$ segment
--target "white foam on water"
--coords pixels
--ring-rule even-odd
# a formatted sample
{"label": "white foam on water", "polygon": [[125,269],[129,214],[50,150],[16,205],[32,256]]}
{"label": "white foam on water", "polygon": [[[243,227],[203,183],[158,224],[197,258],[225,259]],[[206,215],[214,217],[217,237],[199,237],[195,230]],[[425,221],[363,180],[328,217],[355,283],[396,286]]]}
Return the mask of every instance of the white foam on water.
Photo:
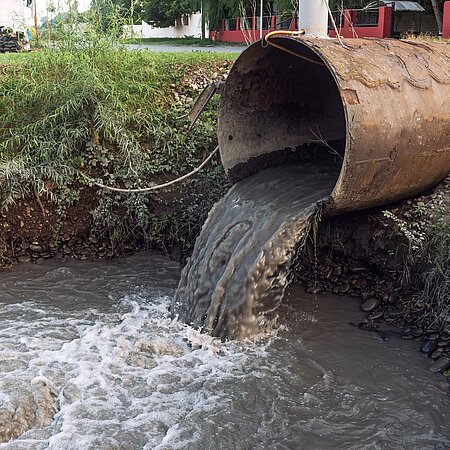
{"label": "white foam on water", "polygon": [[[4,346],[0,353],[2,360],[14,359],[18,366],[8,373],[5,382],[14,384],[20,374],[28,388],[32,391],[45,380],[56,400],[58,410],[50,424],[43,421],[28,424],[28,428],[47,427],[48,449],[121,448],[128,439],[130,448],[163,448],[170,443],[171,448],[178,448],[175,443],[183,432],[183,424],[192,414],[207,413],[226,400],[216,388],[217,383],[246,376],[244,369],[249,359],[266,357],[264,346],[247,343],[223,343],[174,320],[168,312],[169,298],[160,298],[149,304],[146,299],[135,295],[123,298],[118,309],[122,311],[105,315],[100,314],[91,322],[79,317],[58,319],[58,311],[52,317],[31,303],[9,306],[9,308],[28,308],[37,316],[33,323],[14,321],[15,336],[12,340],[10,332],[0,336],[9,341],[10,348]],[[28,443],[30,448],[43,443],[36,438],[35,430],[31,429],[14,442],[2,444],[1,448],[16,448]],[[19,395],[25,403],[30,401],[22,391]],[[3,332],[11,329],[3,322]],[[29,404],[24,406],[32,409],[33,405]]]}
{"label": "white foam on water", "polygon": [[[372,333],[364,333],[348,324],[352,308],[344,306],[351,300],[318,298],[319,307],[295,292],[280,319],[286,325],[259,336],[259,341],[221,342],[174,319],[169,313],[175,281],[170,263],[145,257],[100,265],[93,269],[73,263],[69,302],[62,304],[66,287],[63,283],[57,286],[58,272],[34,267],[32,275],[7,274],[3,278],[6,295],[0,294],[0,429],[9,427],[1,440],[13,439],[0,445],[1,450],[187,449],[191,450],[251,448],[323,449],[445,449],[449,444],[450,427],[445,415],[450,403],[433,384],[422,357],[404,341],[385,343]],[[79,302],[74,292],[81,292]]]}

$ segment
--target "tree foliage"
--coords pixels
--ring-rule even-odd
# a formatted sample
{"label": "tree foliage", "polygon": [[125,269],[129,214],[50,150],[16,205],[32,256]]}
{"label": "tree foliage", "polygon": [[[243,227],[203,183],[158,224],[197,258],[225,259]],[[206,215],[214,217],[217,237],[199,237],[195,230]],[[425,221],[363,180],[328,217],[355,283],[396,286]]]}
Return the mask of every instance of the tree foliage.
{"label": "tree foliage", "polygon": [[117,19],[117,17],[121,17],[124,19],[132,20],[134,22],[140,21],[142,18],[142,3],[137,0],[92,0],[91,4],[91,8],[105,23],[106,28],[107,26],[108,18],[113,17]]}
{"label": "tree foliage", "polygon": [[200,8],[198,0],[148,0],[144,2],[143,17],[147,22],[160,27],[165,27],[173,25],[178,17],[184,14],[189,14],[198,11]]}

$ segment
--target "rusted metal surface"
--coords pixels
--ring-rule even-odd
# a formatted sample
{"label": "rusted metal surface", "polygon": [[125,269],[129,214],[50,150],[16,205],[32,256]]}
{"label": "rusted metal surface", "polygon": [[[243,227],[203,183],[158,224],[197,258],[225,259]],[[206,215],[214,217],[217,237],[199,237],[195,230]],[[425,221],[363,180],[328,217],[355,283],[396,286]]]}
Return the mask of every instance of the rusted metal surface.
{"label": "rusted metal surface", "polygon": [[[329,212],[349,211],[392,202],[416,194],[436,184],[450,172],[450,45],[430,42],[364,39],[347,40],[344,48],[336,40],[311,38],[276,38],[276,42],[290,50],[290,54],[274,48],[263,48],[259,42],[245,51],[236,62],[223,89],[219,118],[219,139],[222,161],[228,174],[235,179],[245,176],[257,169],[260,161],[270,165],[271,155],[299,153],[303,159],[317,154],[318,144],[336,159],[342,158],[340,176],[329,201]],[[314,64],[306,60],[302,56],[318,61]]]}
{"label": "rusted metal surface", "polygon": [[224,80],[211,83],[205,87],[200,96],[196,99],[195,103],[189,112],[189,113],[179,118],[188,118],[190,122],[189,131],[191,131],[198,119],[200,115],[206,107],[214,95],[215,94],[220,92],[224,84]]}

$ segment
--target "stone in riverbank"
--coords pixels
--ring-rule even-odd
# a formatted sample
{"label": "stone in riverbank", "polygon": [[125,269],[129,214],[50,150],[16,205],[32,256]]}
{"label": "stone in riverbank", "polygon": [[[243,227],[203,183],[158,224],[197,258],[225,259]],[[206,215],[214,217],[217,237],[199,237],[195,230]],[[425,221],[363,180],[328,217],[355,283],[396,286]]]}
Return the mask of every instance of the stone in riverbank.
{"label": "stone in riverbank", "polygon": [[431,340],[428,340],[423,343],[421,349],[419,350],[423,353],[430,354],[434,352],[437,348],[437,344],[435,341]]}
{"label": "stone in riverbank", "polygon": [[370,298],[364,302],[361,306],[361,310],[365,312],[370,312],[374,310],[379,304],[379,301],[375,298]]}
{"label": "stone in riverbank", "polygon": [[27,240],[17,239],[10,243],[10,247],[14,256],[10,259],[16,263],[30,263],[42,264],[46,259],[55,258],[64,261],[71,259],[87,260],[102,259],[110,259],[116,256],[128,256],[139,250],[143,246],[139,243],[130,243],[115,247],[108,241],[104,241],[97,239],[81,238],[74,234],[60,241],[59,244],[51,243],[44,239],[28,244]]}
{"label": "stone in riverbank", "polygon": [[43,251],[43,247],[37,242],[33,242],[33,243],[29,245],[29,250],[32,252],[37,253],[41,253]]}
{"label": "stone in riverbank", "polygon": [[438,359],[430,366],[429,370],[433,373],[440,373],[445,371],[450,368],[450,360],[446,357],[442,357]]}

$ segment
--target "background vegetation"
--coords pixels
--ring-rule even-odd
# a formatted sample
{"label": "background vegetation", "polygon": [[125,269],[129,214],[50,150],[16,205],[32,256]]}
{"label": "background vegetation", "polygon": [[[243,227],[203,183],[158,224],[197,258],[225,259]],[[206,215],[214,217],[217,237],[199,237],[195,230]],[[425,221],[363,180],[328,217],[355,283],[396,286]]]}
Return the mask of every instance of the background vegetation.
{"label": "background vegetation", "polygon": [[[105,12],[115,8],[121,10],[123,14],[131,17],[136,22],[143,19],[147,22],[155,25],[165,27],[174,24],[176,18],[183,14],[188,14],[199,11],[203,8],[206,19],[211,29],[218,28],[223,18],[230,18],[238,16],[251,16],[259,14],[260,0],[145,0],[141,1],[133,0],[93,0],[93,6]],[[283,14],[290,14],[298,9],[298,0],[263,0],[264,14],[270,15],[276,12]],[[376,0],[330,0],[330,9],[336,10],[347,8],[357,8],[376,7],[380,3]],[[416,0],[430,13],[442,13],[444,0]]]}
{"label": "background vegetation", "polygon": [[[415,207],[415,213],[419,218],[432,214],[433,218],[429,222],[427,229],[419,234],[416,229],[413,236],[410,232],[412,227],[408,223],[406,228],[407,232],[401,231],[407,238],[409,246],[401,280],[405,286],[414,288],[416,293],[409,299],[405,303],[408,309],[419,312],[419,323],[431,329],[443,329],[447,327],[450,331],[450,218],[447,208],[440,206],[435,208]],[[447,203],[449,198],[447,194],[444,198]]]}

